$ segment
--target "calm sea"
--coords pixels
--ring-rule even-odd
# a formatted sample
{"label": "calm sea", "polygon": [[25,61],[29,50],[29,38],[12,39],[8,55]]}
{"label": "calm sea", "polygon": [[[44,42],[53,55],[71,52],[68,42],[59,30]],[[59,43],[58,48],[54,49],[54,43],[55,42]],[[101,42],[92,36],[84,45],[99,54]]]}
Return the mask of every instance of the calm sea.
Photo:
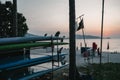
{"label": "calm sea", "polygon": [[[103,49],[101,50],[105,51],[116,52],[120,52],[120,39],[103,39]],[[86,39],[87,47],[92,47],[92,43],[95,42],[97,45],[97,47],[100,47],[100,39]],[[84,40],[82,39],[76,39],[76,45],[79,49],[80,48],[80,44],[82,44],[82,47],[86,46],[84,44]],[[69,48],[69,45],[65,45],[64,48]],[[67,40],[64,40],[64,42],[69,42],[69,39],[65,39]],[[109,41],[109,50],[107,50],[107,47]]]}

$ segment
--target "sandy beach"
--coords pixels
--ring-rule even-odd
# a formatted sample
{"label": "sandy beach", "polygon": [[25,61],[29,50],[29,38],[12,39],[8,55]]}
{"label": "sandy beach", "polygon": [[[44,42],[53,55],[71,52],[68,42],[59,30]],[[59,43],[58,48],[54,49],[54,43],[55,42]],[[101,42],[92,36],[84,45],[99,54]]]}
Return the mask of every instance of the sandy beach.
{"label": "sandy beach", "polygon": [[[115,63],[120,63],[120,53],[110,52],[104,52],[103,50],[102,55],[102,63],[106,63],[110,62]],[[78,67],[84,65],[86,65],[88,62],[88,58],[86,58],[81,55],[81,51],[79,50],[77,50],[76,53],[76,64]],[[99,63],[100,62],[100,58],[97,54],[97,52],[96,52],[94,57],[90,56],[89,58],[89,62],[92,63]],[[67,62],[69,62],[69,55],[67,55],[67,59],[66,57]],[[66,53],[69,53],[69,50],[62,50]],[[108,58],[109,58],[109,59],[108,60]]]}

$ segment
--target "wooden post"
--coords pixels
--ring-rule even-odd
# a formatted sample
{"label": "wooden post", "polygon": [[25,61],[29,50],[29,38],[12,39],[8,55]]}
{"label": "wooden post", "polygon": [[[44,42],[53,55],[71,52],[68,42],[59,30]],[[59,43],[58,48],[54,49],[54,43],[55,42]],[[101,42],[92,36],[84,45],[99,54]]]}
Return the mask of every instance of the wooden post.
{"label": "wooden post", "polygon": [[76,50],[75,43],[76,45],[75,38],[75,0],[69,0],[69,38],[70,36],[69,43],[70,43],[69,46],[70,50],[69,51],[69,80],[76,80]]}

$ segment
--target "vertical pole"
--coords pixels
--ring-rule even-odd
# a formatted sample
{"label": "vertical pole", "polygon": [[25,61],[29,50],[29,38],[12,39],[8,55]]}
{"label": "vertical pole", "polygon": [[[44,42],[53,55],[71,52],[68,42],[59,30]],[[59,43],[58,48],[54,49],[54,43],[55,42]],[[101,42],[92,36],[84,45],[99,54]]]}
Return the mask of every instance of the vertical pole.
{"label": "vertical pole", "polygon": [[109,51],[108,49],[107,57],[108,57],[107,61],[109,64]]}
{"label": "vertical pole", "polygon": [[58,68],[60,66],[59,63],[60,62],[58,50],[58,38],[57,41],[57,50],[58,62]]}
{"label": "vertical pole", "polygon": [[75,47],[76,49],[75,44],[76,44],[75,41],[75,0],[69,0],[69,38],[70,36],[69,43],[70,43],[69,46],[70,50],[69,51],[69,80],[76,80],[76,76],[75,78],[76,74],[76,52]]}
{"label": "vertical pole", "polygon": [[54,64],[53,55],[53,50],[54,52],[53,48],[54,50],[53,40],[53,36],[51,36],[51,43],[52,55],[52,76],[51,80],[53,80],[53,72]]}
{"label": "vertical pole", "polygon": [[18,36],[18,32],[17,21],[17,0],[13,0],[13,28],[14,36],[18,37],[16,36]]}
{"label": "vertical pole", "polygon": [[102,0],[102,14],[101,27],[101,41],[100,48],[101,46],[100,51],[100,66],[102,62],[102,47],[103,35],[103,28],[104,16],[104,0]]}
{"label": "vertical pole", "polygon": [[84,31],[82,28],[83,37],[85,46],[85,50],[87,46],[85,39],[85,36]]}

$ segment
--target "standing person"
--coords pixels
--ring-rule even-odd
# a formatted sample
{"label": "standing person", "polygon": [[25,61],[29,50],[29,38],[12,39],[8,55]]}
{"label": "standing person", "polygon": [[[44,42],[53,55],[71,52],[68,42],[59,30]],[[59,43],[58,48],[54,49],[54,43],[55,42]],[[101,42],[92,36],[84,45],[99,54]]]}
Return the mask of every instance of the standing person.
{"label": "standing person", "polygon": [[108,57],[107,61],[109,64],[109,41],[107,44],[107,48],[108,52],[107,57]]}
{"label": "standing person", "polygon": [[99,57],[100,55],[100,51],[98,47],[97,52]]}
{"label": "standing person", "polygon": [[94,42],[93,41],[92,48],[93,52],[93,56],[95,56],[95,52],[97,48],[97,44]]}

